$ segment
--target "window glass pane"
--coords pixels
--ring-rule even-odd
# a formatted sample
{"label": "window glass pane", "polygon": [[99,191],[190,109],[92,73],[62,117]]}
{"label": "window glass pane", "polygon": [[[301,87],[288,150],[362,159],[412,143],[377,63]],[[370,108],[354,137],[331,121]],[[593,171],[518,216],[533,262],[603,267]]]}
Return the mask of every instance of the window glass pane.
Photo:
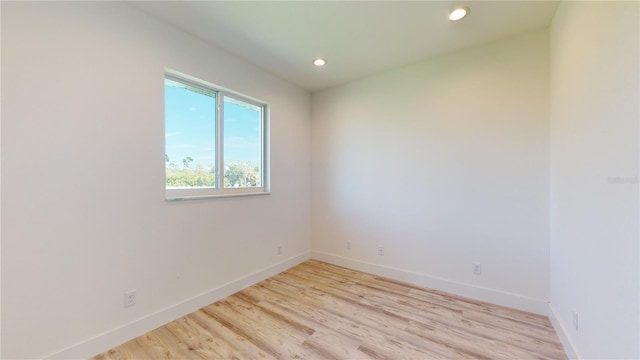
{"label": "window glass pane", "polygon": [[215,183],[216,115],[216,93],[185,84],[169,79],[165,79],[165,149],[166,171],[166,188],[215,187]]}
{"label": "window glass pane", "polygon": [[263,147],[262,138],[262,120],[263,114],[262,107],[224,96],[224,135],[223,139],[224,167],[224,188],[249,187],[262,187],[262,151]]}

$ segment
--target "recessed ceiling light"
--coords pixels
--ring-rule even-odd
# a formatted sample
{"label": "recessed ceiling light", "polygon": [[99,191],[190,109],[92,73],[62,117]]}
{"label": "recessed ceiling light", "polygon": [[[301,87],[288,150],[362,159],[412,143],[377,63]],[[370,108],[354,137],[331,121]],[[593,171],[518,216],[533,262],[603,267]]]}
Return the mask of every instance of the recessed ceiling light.
{"label": "recessed ceiling light", "polygon": [[326,65],[327,61],[326,60],[321,58],[318,58],[314,60],[313,63],[315,66],[321,67],[325,65]]}
{"label": "recessed ceiling light", "polygon": [[468,14],[469,10],[467,7],[458,7],[451,11],[449,15],[449,19],[452,21],[457,21],[463,18]]}

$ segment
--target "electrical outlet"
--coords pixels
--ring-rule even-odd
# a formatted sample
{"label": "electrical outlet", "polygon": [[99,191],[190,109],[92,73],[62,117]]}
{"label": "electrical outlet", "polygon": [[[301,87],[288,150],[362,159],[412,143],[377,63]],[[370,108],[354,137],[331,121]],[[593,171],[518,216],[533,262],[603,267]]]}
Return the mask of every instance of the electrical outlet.
{"label": "electrical outlet", "polygon": [[572,311],[573,325],[574,328],[577,332],[579,328],[578,317],[578,313],[576,311]]}
{"label": "electrical outlet", "polygon": [[135,305],[137,300],[137,297],[136,290],[132,290],[124,293],[124,307],[130,307]]}
{"label": "electrical outlet", "polygon": [[277,255],[281,255],[282,253],[282,245],[278,245],[277,248]]}
{"label": "electrical outlet", "polygon": [[479,263],[473,263],[473,274],[480,275],[482,271],[482,265]]}
{"label": "electrical outlet", "polygon": [[352,242],[348,241],[346,243],[346,249],[349,250],[351,249],[351,243]]}
{"label": "electrical outlet", "polygon": [[383,246],[378,246],[378,255],[383,256],[384,256],[385,252],[385,250]]}

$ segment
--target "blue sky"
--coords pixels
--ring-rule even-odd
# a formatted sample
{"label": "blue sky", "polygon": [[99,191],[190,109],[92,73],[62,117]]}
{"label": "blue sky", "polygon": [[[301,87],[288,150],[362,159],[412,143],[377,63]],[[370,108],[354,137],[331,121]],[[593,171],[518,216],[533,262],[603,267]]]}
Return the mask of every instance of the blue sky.
{"label": "blue sky", "polygon": [[[181,168],[186,157],[194,158],[190,167],[195,168],[199,165],[206,167],[213,166],[215,150],[215,133],[216,105],[215,94],[207,95],[174,86],[165,85],[165,150],[171,162]],[[224,111],[224,126],[225,140],[224,144],[225,162],[234,160],[259,164],[261,156],[260,125],[260,111],[258,107],[225,98]]]}

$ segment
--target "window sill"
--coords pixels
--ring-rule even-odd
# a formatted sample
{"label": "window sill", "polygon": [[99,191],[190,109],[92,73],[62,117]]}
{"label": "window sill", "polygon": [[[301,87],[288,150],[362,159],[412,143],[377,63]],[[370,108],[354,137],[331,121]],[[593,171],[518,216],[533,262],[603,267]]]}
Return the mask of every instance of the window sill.
{"label": "window sill", "polygon": [[260,192],[251,192],[223,193],[217,194],[195,195],[167,195],[165,199],[167,201],[181,201],[192,200],[208,199],[221,198],[238,197],[255,196],[268,195],[272,194],[268,191],[262,191]]}

